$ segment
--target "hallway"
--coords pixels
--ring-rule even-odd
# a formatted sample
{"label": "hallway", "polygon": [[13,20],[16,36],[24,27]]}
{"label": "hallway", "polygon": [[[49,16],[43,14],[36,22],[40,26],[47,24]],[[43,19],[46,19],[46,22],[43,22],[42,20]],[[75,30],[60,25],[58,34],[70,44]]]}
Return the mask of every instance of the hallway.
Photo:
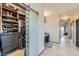
{"label": "hallway", "polygon": [[[46,48],[45,51],[40,55],[43,56],[79,56],[79,48],[75,47],[71,45],[71,41],[69,40],[67,40],[67,42],[64,40],[65,41],[63,45],[63,41],[61,39],[62,43],[61,44],[57,43],[53,43],[53,44],[52,48]],[[64,46],[64,44],[65,44],[65,45]]]}
{"label": "hallway", "polygon": [[[79,48],[74,46],[74,45],[78,44],[79,47],[79,29],[77,29],[79,24],[77,24],[77,20],[79,20],[79,4],[63,3],[65,4],[59,3],[54,3],[56,4],[52,3],[53,4],[47,3],[30,4],[24,3],[10,3],[12,4],[6,3],[1,3],[0,8],[1,8],[0,10],[0,14],[1,16],[0,17],[2,21],[0,23],[0,34],[1,32],[0,39],[0,53],[2,56],[2,52],[5,56],[26,56],[24,55],[26,52],[26,55],[31,56],[39,56],[41,54],[41,56],[79,56]],[[13,52],[6,54],[8,53],[4,54],[4,52],[8,52],[17,48],[19,49],[15,51],[11,51]],[[44,52],[42,54],[40,53],[44,50]],[[48,43],[45,42],[47,39]],[[47,35],[47,37],[45,33],[49,34]],[[72,41],[70,40],[71,38],[72,40]],[[61,40],[59,39],[62,38]],[[11,9],[10,7],[11,5]],[[9,10],[10,9],[12,10]],[[49,47],[50,46],[52,47]]]}

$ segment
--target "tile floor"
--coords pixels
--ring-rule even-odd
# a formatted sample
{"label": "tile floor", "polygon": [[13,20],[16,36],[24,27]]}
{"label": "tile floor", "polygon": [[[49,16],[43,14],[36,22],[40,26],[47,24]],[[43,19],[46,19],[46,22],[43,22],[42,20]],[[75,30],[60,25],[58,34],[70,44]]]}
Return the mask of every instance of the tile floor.
{"label": "tile floor", "polygon": [[53,43],[53,44],[52,48],[46,48],[45,51],[40,55],[43,56],[79,56],[79,48],[71,45],[71,40],[69,40],[62,38],[60,43]]}

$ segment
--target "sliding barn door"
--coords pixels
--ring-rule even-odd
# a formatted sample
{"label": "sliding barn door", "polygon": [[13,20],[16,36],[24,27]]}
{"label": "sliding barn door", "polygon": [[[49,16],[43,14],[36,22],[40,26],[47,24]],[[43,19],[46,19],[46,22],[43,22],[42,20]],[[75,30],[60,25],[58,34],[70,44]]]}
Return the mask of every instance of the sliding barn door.
{"label": "sliding barn door", "polygon": [[38,38],[39,40],[38,35],[38,30],[39,32],[38,27],[39,29],[38,24],[38,14],[31,10],[30,9],[29,15],[30,13],[29,17],[30,15],[30,22],[29,35],[29,54],[30,56],[34,56],[38,55]]}

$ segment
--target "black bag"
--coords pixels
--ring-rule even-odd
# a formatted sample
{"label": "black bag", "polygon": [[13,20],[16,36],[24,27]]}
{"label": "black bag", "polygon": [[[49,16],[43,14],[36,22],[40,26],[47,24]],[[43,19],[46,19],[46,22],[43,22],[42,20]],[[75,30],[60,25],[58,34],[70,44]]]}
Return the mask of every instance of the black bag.
{"label": "black bag", "polygon": [[65,36],[68,36],[68,33],[64,33]]}

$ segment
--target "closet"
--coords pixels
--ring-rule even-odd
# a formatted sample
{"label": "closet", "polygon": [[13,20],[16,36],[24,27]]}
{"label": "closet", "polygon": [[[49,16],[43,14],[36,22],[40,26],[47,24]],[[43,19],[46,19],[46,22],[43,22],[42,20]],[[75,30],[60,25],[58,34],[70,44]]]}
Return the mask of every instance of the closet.
{"label": "closet", "polygon": [[26,14],[26,10],[28,12],[28,10],[26,9],[27,8],[18,3],[3,3],[1,4],[0,5],[0,51],[3,53],[11,51],[17,49],[21,49],[25,48],[26,43],[25,45],[26,41],[25,40],[26,30],[25,32],[26,28],[26,23],[25,25],[26,19],[26,15],[29,15],[27,14],[29,13]]}

